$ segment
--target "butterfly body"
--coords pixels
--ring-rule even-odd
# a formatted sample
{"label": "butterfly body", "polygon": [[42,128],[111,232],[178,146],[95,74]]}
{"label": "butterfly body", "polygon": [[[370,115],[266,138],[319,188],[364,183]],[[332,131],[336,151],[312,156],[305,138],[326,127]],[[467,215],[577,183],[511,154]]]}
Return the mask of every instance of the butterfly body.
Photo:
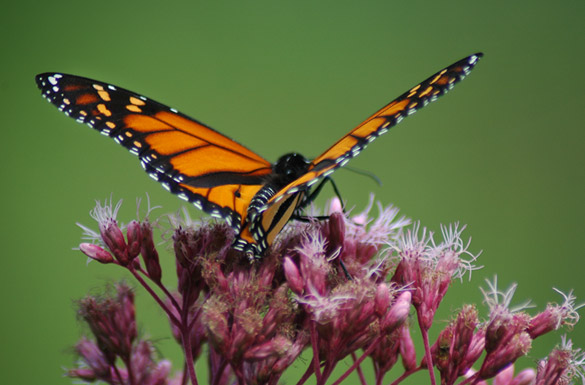
{"label": "butterfly body", "polygon": [[112,138],[138,157],[147,173],[169,191],[215,217],[222,218],[233,228],[237,235],[234,247],[251,255],[259,256],[273,243],[275,238],[294,214],[299,212],[312,200],[311,188],[357,155],[371,142],[410,115],[445,93],[466,76],[482,54],[476,54],[465,58],[438,72],[386,105],[344,136],[322,154],[310,161],[296,152],[285,155],[272,164],[257,154],[213,129],[169,107],[128,90],[87,78],[59,73],[37,74],[36,81],[44,97],[66,114]]}

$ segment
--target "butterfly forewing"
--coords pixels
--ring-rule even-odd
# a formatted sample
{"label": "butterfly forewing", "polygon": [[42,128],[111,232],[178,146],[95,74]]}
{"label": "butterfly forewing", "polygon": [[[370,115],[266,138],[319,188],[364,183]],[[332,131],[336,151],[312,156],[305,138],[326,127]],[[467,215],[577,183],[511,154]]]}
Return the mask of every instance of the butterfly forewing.
{"label": "butterfly forewing", "polygon": [[80,122],[85,123],[117,141],[139,157],[144,168],[152,177],[162,183],[164,187],[208,213],[226,219],[234,229],[239,230],[245,220],[248,203],[263,184],[263,177],[272,172],[271,164],[257,154],[205,125],[153,100],[116,86],[77,76],[54,73],[46,73],[36,76],[37,85],[42,91],[44,97],[66,114]]}
{"label": "butterfly forewing", "polygon": [[272,198],[262,210],[267,210],[270,206],[284,197],[305,189],[332,173],[335,169],[344,165],[352,158],[356,156],[371,142],[380,135],[386,133],[390,128],[399,123],[406,117],[412,114],[452,89],[454,85],[465,78],[483,54],[477,53],[461,60],[438,72],[400,96],[382,108],[344,136],[322,154],[313,160],[309,171],[283,188],[276,194]]}

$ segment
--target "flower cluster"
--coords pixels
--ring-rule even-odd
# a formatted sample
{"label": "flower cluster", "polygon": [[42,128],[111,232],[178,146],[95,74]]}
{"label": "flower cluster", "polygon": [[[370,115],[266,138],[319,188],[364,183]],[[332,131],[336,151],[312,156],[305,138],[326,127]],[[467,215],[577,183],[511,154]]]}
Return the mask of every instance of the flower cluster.
{"label": "flower cluster", "polygon": [[[339,384],[355,371],[363,385],[368,383],[361,367],[366,359],[373,363],[376,384],[381,384],[390,370],[400,360],[404,370],[391,384],[397,384],[417,371],[428,370],[429,384],[436,384],[438,374],[441,384],[482,384],[493,377],[498,384],[565,384],[575,377],[584,376],[585,356],[567,339],[533,370],[525,370],[514,376],[513,363],[528,352],[534,339],[563,325],[573,325],[578,319],[574,296],[568,293],[562,305],[551,304],[541,313],[531,316],[523,308],[511,309],[510,303],[515,287],[503,293],[490,281],[484,293],[490,312],[488,319],[481,319],[475,305],[463,305],[433,343],[429,336],[436,312],[452,281],[472,273],[477,256],[468,251],[469,243],[462,240],[463,227],[454,225],[442,228],[442,239],[437,241],[434,234],[402,217],[395,208],[379,206],[377,219],[370,218],[371,203],[365,211],[351,217],[341,211],[339,202],[331,202],[327,219],[306,223],[292,222],[261,259],[252,261],[232,247],[234,233],[226,224],[199,222],[172,216],[170,231],[176,266],[176,289],[172,290],[165,284],[152,230],[159,222],[148,219],[132,221],[125,226],[118,224],[116,217],[119,206],[110,203],[96,205],[91,215],[98,221],[99,233],[83,226],[88,243],[81,243],[80,250],[89,257],[102,263],[119,265],[127,270],[168,315],[172,334],[184,352],[184,372],[172,375],[169,361],[155,359],[151,342],[137,338],[133,291],[123,284],[116,285],[113,293],[100,297],[90,296],[80,301],[79,316],[89,324],[94,339],[84,338],[75,347],[80,359],[79,367],[67,371],[69,376],[90,382],[99,380],[111,384],[199,384],[194,362],[205,354],[208,362],[210,384],[277,384],[286,369],[301,362],[297,359],[305,349],[313,353],[298,384],[311,380],[318,385]],[[334,368],[348,356],[354,363],[340,375],[334,376]],[[417,325],[423,345],[418,352],[410,330]],[[416,319],[409,317],[412,308]]]}

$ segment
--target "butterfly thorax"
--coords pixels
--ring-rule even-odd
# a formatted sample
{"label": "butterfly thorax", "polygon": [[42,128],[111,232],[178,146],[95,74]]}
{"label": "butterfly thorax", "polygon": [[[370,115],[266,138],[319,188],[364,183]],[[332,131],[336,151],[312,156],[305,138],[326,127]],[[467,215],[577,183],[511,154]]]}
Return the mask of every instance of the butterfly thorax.
{"label": "butterfly thorax", "polygon": [[248,208],[248,220],[253,221],[255,216],[264,208],[266,204],[278,191],[304,174],[309,170],[310,162],[303,156],[296,153],[289,153],[279,158],[277,162],[273,166],[273,172],[267,176],[264,182],[264,186],[256,193]]}

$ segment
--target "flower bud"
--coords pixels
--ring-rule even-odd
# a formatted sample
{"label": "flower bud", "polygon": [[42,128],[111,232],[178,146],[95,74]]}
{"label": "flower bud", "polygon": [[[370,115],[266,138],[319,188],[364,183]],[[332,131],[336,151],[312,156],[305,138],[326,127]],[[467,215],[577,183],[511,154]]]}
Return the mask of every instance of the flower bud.
{"label": "flower bud", "polygon": [[531,339],[528,333],[522,332],[515,335],[504,346],[500,346],[496,349],[487,354],[485,358],[479,373],[480,378],[485,379],[490,378],[494,376],[507,366],[515,362],[520,357],[526,354],[531,349]]}
{"label": "flower bud", "polygon": [[104,264],[112,263],[114,260],[113,256],[107,251],[97,245],[89,243],[82,243],[79,247],[80,251],[81,251],[90,258]]}
{"label": "flower bud", "polygon": [[335,197],[330,201],[329,206],[329,211],[327,211],[331,214],[336,213],[343,213],[343,206],[341,200],[337,197]]}
{"label": "flower bud", "polygon": [[75,377],[90,380],[101,379],[103,380],[109,378],[110,374],[110,364],[95,343],[85,338],[82,338],[75,347],[77,353],[87,365],[88,369],[79,369],[71,371],[67,374],[71,377]]}
{"label": "flower bud", "polygon": [[182,228],[177,228],[174,233],[173,238],[174,244],[174,250],[177,262],[183,267],[188,269],[191,265],[192,259],[194,256],[189,244],[190,233]]}
{"label": "flower bud", "polygon": [[527,331],[533,339],[554,330],[557,330],[562,325],[563,317],[561,311],[557,306],[549,305],[545,310],[534,317],[530,321],[530,325],[527,330]]}
{"label": "flower bud", "polygon": [[401,293],[395,303],[391,307],[384,318],[382,319],[381,324],[382,329],[388,332],[393,330],[404,323],[408,318],[411,302],[411,293],[408,291],[406,291]]}
{"label": "flower bud", "polygon": [[137,257],[140,252],[141,246],[141,233],[140,224],[136,221],[131,221],[127,226],[127,245],[128,243],[127,249],[129,259],[132,260]]}
{"label": "flower bud", "polygon": [[141,246],[141,252],[145,265],[145,266],[150,278],[155,282],[160,283],[162,276],[162,271],[159,260],[159,256],[154,244],[153,239],[152,228],[148,220],[141,223],[141,235],[142,239]]}
{"label": "flower bud", "polygon": [[114,219],[109,219],[99,223],[99,227],[101,235],[103,241],[121,265],[127,266],[129,260],[126,243],[122,232]]}
{"label": "flower bud", "polygon": [[400,329],[400,335],[399,340],[400,344],[399,348],[402,359],[402,363],[406,371],[414,370],[417,366],[416,351],[414,343],[412,339],[408,325],[403,324]]}
{"label": "flower bud", "polygon": [[331,251],[337,250],[343,247],[345,238],[345,219],[343,214],[339,212],[333,212],[329,217],[328,228],[329,226],[329,237],[328,239],[329,243],[329,247]]}
{"label": "flower bud", "polygon": [[384,283],[380,283],[377,287],[375,298],[375,311],[378,316],[381,316],[387,312],[390,305],[392,299],[388,285]]}
{"label": "flower bud", "polygon": [[284,257],[283,267],[284,271],[288,284],[291,289],[295,294],[300,295],[303,293],[303,288],[304,286],[302,278],[299,271],[297,267],[294,263],[289,257]]}

